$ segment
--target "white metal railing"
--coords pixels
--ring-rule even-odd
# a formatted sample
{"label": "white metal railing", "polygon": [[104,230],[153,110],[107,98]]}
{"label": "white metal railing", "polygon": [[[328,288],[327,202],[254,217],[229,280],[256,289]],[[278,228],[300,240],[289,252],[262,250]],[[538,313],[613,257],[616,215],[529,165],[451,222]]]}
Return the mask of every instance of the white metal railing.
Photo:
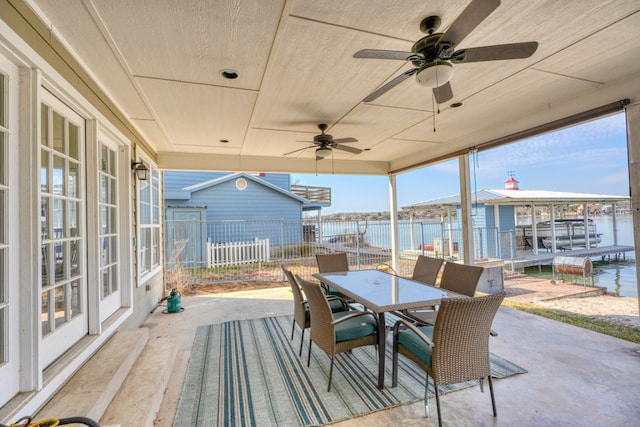
{"label": "white metal railing", "polygon": [[207,267],[210,268],[248,264],[256,262],[266,262],[270,261],[270,248],[269,239],[260,239],[256,238],[252,241],[216,243],[207,242]]}

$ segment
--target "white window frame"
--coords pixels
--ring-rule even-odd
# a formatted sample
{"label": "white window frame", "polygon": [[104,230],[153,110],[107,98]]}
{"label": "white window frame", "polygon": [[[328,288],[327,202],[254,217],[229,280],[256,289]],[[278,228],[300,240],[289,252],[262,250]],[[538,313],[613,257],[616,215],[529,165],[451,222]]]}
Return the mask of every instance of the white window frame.
{"label": "white window frame", "polygon": [[[134,171],[133,178],[136,184],[137,204],[137,213],[136,248],[138,277],[137,286],[141,286],[152,277],[162,270],[163,262],[162,220],[163,216],[162,196],[161,192],[162,186],[162,173],[148,160],[142,157],[136,161],[142,161],[148,169],[148,178],[145,182],[138,179]],[[148,201],[146,194],[148,190]]]}

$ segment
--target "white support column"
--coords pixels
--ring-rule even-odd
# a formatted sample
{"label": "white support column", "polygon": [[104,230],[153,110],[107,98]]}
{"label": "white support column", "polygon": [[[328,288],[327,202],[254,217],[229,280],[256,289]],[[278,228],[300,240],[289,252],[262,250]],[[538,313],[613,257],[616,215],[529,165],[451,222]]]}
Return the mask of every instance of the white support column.
{"label": "white support column", "polygon": [[497,254],[495,254],[498,258],[502,258],[503,255],[502,250],[503,244],[501,243],[502,241],[501,231],[502,231],[501,227],[500,214],[499,206],[494,204],[493,208],[494,212],[494,224],[496,231],[496,241],[498,242],[497,247]]}
{"label": "white support column", "polygon": [[532,203],[531,207],[532,235],[532,249],[533,253],[537,255],[538,253],[538,241],[537,226],[536,209],[536,205]]}
{"label": "white support column", "polygon": [[390,212],[391,234],[392,267],[394,271],[398,272],[399,261],[398,238],[398,223],[397,200],[396,175],[390,174],[389,177]]}
{"label": "white support column", "polygon": [[472,199],[470,177],[469,154],[459,156],[459,166],[461,205],[461,215],[462,237],[464,249],[464,264],[474,265],[474,256],[475,252],[473,234],[473,226],[471,213],[472,207]]}
{"label": "white support column", "polygon": [[[633,220],[634,244],[636,254],[640,254],[640,170],[638,170],[640,162],[640,104],[636,103],[626,108],[627,139],[628,147],[629,170],[631,205]],[[638,296],[640,294],[640,269],[636,268],[636,279]]]}
{"label": "white support column", "polygon": [[[614,246],[618,246],[618,240],[617,213],[617,203],[614,202],[612,205],[612,210],[613,210],[612,214],[613,242]],[[597,237],[596,235],[596,239],[597,241]]]}
{"label": "white support column", "polygon": [[551,209],[550,213],[551,233],[552,244],[551,248],[551,252],[554,253],[557,251],[556,244],[556,237],[555,216],[555,205],[551,203],[550,209]]}

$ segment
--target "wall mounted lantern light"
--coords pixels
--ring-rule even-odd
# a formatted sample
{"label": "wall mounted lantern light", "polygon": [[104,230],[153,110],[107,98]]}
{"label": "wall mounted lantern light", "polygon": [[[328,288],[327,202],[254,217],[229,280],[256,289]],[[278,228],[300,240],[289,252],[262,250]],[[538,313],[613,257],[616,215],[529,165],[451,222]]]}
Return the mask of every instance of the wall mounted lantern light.
{"label": "wall mounted lantern light", "polygon": [[148,174],[149,170],[146,165],[142,161],[138,162],[132,161],[131,164],[131,168],[134,172],[135,173],[138,180],[145,181],[148,179]]}

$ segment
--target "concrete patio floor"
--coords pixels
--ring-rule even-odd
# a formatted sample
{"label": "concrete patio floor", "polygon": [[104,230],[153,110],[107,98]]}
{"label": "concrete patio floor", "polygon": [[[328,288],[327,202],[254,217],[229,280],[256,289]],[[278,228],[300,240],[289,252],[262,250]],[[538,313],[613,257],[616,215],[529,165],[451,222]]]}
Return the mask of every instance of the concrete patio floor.
{"label": "concrete patio floor", "polygon": [[[476,387],[445,395],[441,400],[444,425],[455,426],[618,426],[637,425],[640,413],[640,345],[585,330],[529,314],[502,307],[496,317],[493,328],[500,335],[491,339],[491,351],[527,369],[528,373],[494,381],[498,418],[493,417],[488,389],[483,393]],[[150,340],[174,337],[178,344],[178,356],[156,422],[156,426],[172,426],[196,327],[236,319],[245,319],[288,314],[292,314],[292,297],[288,288],[270,289],[187,297],[182,298],[183,312],[175,314],[162,314],[162,307],[150,315],[143,326],[150,329]],[[391,409],[334,424],[338,426],[386,426],[390,425],[415,426],[437,425],[435,399],[430,399],[431,418],[425,420],[422,402]]]}

